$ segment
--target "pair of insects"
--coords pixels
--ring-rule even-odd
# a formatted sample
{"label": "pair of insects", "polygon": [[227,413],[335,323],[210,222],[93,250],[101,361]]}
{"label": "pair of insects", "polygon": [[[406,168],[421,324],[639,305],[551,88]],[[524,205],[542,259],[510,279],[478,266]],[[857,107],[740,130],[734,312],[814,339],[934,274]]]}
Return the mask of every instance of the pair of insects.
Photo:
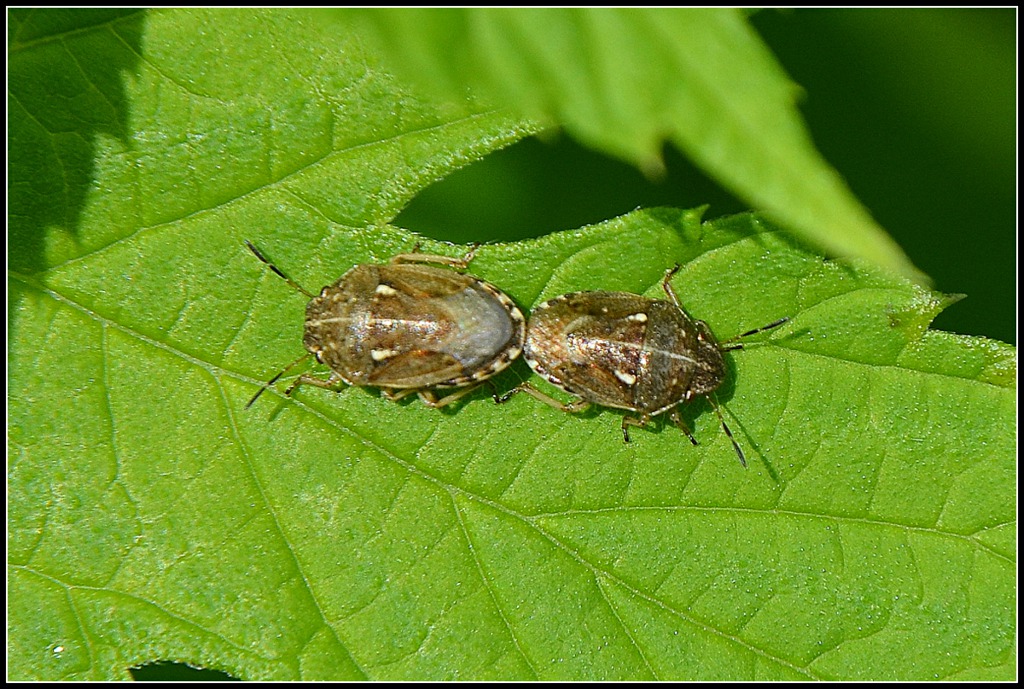
{"label": "pair of insects", "polygon": [[[743,466],[746,458],[711,396],[725,378],[724,352],[744,346],[734,341],[784,324],[788,317],[720,343],[703,321],[692,319],[683,308],[669,281],[680,267],[669,268],[661,282],[668,301],[621,292],[592,291],[567,293],[536,306],[527,322],[512,300],[494,285],[463,272],[474,257],[475,247],[461,259],[417,253],[398,254],[387,264],[358,264],[317,295],[303,289],[246,241],[248,248],[269,268],[310,299],[306,309],[304,344],[308,353],[287,366],[256,393],[247,407],[291,368],[311,355],[332,370],[327,380],[303,373],[285,391],[286,396],[303,383],[333,390],[339,384],[377,387],[393,401],[414,393],[431,407],[442,407],[460,399],[523,354],[529,366],[542,377],[578,399],[565,405],[525,382],[496,400],[501,403],[521,391],[565,412],[579,412],[594,404],[636,412],[639,417],[623,416],[623,440],[630,442],[628,426],[645,426],[651,418],[666,412],[696,446],[697,442],[679,415],[679,405],[700,396],[708,397]],[[452,390],[439,399],[436,390]]]}

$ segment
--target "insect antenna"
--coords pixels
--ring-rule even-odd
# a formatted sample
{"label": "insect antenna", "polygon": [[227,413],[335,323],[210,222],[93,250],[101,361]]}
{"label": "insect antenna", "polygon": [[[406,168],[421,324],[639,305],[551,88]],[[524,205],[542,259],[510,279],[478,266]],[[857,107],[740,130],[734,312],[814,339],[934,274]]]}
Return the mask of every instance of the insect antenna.
{"label": "insect antenna", "polygon": [[724,431],[730,440],[734,448],[741,465],[745,468],[747,467],[746,459],[741,447],[736,440],[727,424],[718,404],[710,394],[706,398],[714,410],[720,421]]}
{"label": "insect antenna", "polygon": [[262,254],[249,240],[245,240],[245,244],[254,255],[262,262],[266,265],[277,275],[286,281],[290,286],[312,299],[317,296],[304,288],[288,276]]}
{"label": "insect antenna", "polygon": [[[744,343],[735,341],[776,328],[788,322],[791,318],[783,317],[767,325],[748,331],[724,341],[720,345],[721,352],[742,349],[744,349]],[[719,418],[724,431],[729,438],[743,467],[747,468],[747,463],[742,449],[734,437],[717,403],[711,395],[706,397]],[[727,344],[731,342],[735,344]]]}
{"label": "insect antenna", "polygon": [[[249,401],[245,406],[245,410],[251,407],[261,394],[275,383],[286,373],[295,366],[312,355],[307,353],[297,359],[289,364],[261,387]],[[289,388],[289,394],[292,388]]]}
{"label": "insect antenna", "polygon": [[791,319],[788,317],[783,317],[769,324],[746,332],[723,341],[720,343],[722,351],[730,351],[744,348],[744,344],[739,342],[729,345],[728,343],[737,341],[750,336],[776,328],[784,324]]}

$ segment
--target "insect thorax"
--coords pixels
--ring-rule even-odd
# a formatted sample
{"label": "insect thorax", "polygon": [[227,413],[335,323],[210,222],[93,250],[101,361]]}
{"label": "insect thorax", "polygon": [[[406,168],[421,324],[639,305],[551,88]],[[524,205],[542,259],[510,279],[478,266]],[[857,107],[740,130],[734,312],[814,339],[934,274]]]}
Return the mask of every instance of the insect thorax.
{"label": "insect thorax", "polygon": [[668,301],[655,300],[650,305],[643,343],[645,355],[635,390],[636,409],[653,415],[667,410],[682,402],[710,393],[719,387],[724,377],[724,361],[717,342],[704,322],[693,320]]}

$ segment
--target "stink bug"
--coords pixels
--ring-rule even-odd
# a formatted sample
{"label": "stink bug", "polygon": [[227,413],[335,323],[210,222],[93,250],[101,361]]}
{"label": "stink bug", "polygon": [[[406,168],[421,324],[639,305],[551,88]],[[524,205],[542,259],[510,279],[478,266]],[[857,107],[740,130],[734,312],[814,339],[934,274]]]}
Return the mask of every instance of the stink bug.
{"label": "stink bug", "polygon": [[730,342],[780,326],[790,319],[784,318],[719,344],[705,322],[691,318],[684,310],[669,281],[680,268],[678,264],[666,272],[662,283],[668,302],[623,292],[588,291],[568,293],[542,303],[532,311],[523,355],[531,368],[542,377],[579,399],[566,405],[525,383],[498,399],[502,403],[521,390],[548,404],[568,412],[580,412],[593,404],[636,412],[640,417],[623,416],[622,431],[625,442],[630,442],[628,426],[645,426],[651,418],[667,411],[695,446],[697,442],[679,415],[678,406],[700,396],[708,398],[744,467],[747,461],[711,394],[721,385],[726,375],[723,352],[744,347]]}
{"label": "stink bug", "polygon": [[[332,370],[327,380],[303,373],[285,392],[287,396],[302,383],[334,390],[338,384],[379,387],[384,396],[395,401],[415,392],[429,406],[439,408],[456,401],[490,377],[507,367],[522,351],[525,329],[524,317],[509,297],[490,283],[461,272],[474,257],[475,247],[461,259],[413,252],[394,256],[388,264],[358,264],[315,296],[289,278],[247,241],[248,248],[279,276],[311,299],[307,306],[303,341],[308,353],[294,361],[263,386],[245,406],[250,407],[260,395],[291,368],[311,355]],[[432,390],[436,388],[463,388],[439,399]],[[432,266],[427,263],[443,264],[457,270]]]}

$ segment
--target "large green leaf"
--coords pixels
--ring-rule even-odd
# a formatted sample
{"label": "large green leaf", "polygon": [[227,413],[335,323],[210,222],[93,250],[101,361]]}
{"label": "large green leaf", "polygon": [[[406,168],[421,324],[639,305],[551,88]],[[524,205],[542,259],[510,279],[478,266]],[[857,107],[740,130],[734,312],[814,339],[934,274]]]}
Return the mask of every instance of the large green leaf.
{"label": "large green leaf", "polygon": [[925,278],[876,222],[812,144],[795,104],[800,89],[790,80],[738,10],[678,8],[474,9],[412,9],[359,10],[396,68],[408,79],[451,101],[461,102],[468,87],[524,114],[544,118],[563,127],[584,142],[650,170],[659,169],[663,141],[671,141],[720,183],[756,207],[768,211],[798,235],[838,256],[859,256],[918,279]]}
{"label": "large green leaf", "polygon": [[[725,338],[786,315],[793,321],[728,357],[732,372],[718,397],[751,464],[742,470],[715,417],[702,403],[685,410],[700,447],[661,421],[623,445],[616,411],[569,416],[521,395],[500,408],[479,392],[453,409],[434,411],[411,399],[395,404],[366,389],[269,391],[248,411],[243,406],[263,381],[300,353],[304,299],[247,253],[242,240],[249,237],[300,283],[314,290],[357,262],[382,261],[418,240],[387,223],[418,188],[528,131],[502,113],[442,113],[403,95],[358,44],[290,12],[188,10],[106,15],[37,12],[13,15],[10,47],[11,160],[8,535],[9,675],[19,679],[116,679],[142,663],[171,659],[249,679],[536,678],[1010,678],[1015,671],[1014,350],[999,343],[926,330],[946,299],[909,283],[809,254],[755,215],[701,224],[698,213],[657,209],[525,243],[482,247],[470,271],[498,284],[527,309],[545,298],[574,289],[618,289],[657,295],[665,268],[682,263],[674,285],[691,312]],[[504,390],[530,375],[522,360],[495,381]],[[425,242],[423,249],[458,255],[462,249]]]}

